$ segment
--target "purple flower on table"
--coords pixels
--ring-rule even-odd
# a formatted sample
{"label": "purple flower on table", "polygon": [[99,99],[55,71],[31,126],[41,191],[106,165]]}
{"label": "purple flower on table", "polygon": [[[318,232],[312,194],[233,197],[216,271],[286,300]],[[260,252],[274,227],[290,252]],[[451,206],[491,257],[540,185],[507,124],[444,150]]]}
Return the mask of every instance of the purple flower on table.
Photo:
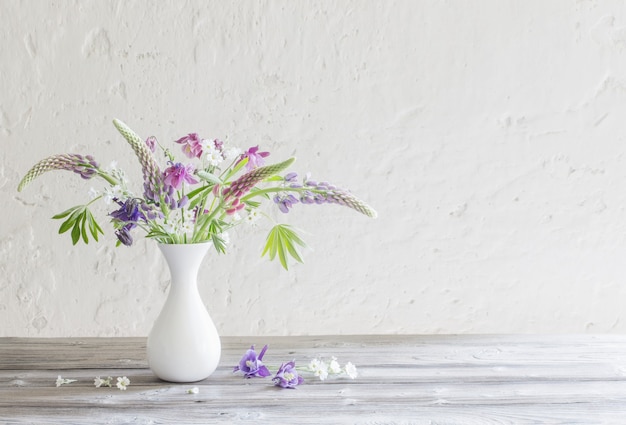
{"label": "purple flower on table", "polygon": [[250,147],[247,151],[242,154],[237,162],[238,163],[246,158],[249,160],[246,164],[246,170],[250,171],[263,165],[264,165],[264,158],[271,154],[268,152],[258,152],[259,147],[258,145],[254,147]]}
{"label": "purple flower on table", "polygon": [[277,194],[274,198],[274,204],[275,202],[282,213],[288,213],[290,208],[295,204],[299,202],[297,198],[291,194],[281,196]]}
{"label": "purple flower on table", "polygon": [[266,344],[258,355],[257,355],[253,344],[250,349],[246,351],[244,355],[241,359],[238,366],[234,366],[233,372],[242,372],[246,378],[257,377],[266,377],[272,375],[264,364],[263,365],[262,359],[268,347]]}
{"label": "purple flower on table", "polygon": [[170,163],[173,164],[164,171],[164,180],[163,180],[166,185],[169,185],[175,189],[180,189],[183,183],[186,182],[190,184],[195,184],[199,182],[193,176],[193,172],[195,171],[195,167],[191,164],[185,165],[181,163]]}
{"label": "purple flower on table", "polygon": [[195,158],[200,158],[202,154],[202,140],[197,133],[189,133],[189,134],[175,141],[177,143],[182,145],[182,150],[185,155],[190,158],[197,157]]}
{"label": "purple flower on table", "polygon": [[294,388],[304,382],[304,380],[298,373],[295,367],[295,360],[287,363],[282,364],[276,374],[272,379],[275,385],[284,388]]}

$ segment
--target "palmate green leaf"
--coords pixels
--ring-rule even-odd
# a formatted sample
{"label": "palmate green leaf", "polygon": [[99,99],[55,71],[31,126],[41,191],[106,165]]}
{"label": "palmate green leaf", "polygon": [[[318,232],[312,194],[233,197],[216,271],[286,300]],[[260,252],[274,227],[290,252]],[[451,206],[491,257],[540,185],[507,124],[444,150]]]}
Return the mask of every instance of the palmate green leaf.
{"label": "palmate green leaf", "polygon": [[67,217],[67,218],[61,225],[59,229],[59,234],[63,234],[71,229],[72,244],[76,245],[81,238],[86,245],[89,241],[88,233],[91,233],[95,241],[98,241],[98,233],[104,234],[101,228],[96,221],[93,215],[86,205],[80,205],[82,206],[77,206],[54,216],[53,218],[59,219]]}
{"label": "palmate green leaf", "polygon": [[305,248],[306,245],[293,228],[284,224],[278,224],[273,227],[268,234],[266,241],[266,243],[261,255],[264,256],[268,254],[270,260],[274,260],[277,255],[282,266],[288,271],[288,256],[290,256],[298,262],[303,262],[302,258],[296,246],[297,245]]}

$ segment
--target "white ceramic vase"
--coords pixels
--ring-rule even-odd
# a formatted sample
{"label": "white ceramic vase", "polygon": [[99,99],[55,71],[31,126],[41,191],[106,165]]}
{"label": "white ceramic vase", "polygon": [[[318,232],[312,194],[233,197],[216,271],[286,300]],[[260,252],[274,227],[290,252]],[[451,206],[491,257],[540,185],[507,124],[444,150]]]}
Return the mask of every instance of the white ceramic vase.
{"label": "white ceramic vase", "polygon": [[149,367],[158,378],[171,382],[193,382],[203,380],[212,374],[217,367],[221,353],[221,342],[216,328],[203,303],[198,290],[197,279],[199,268],[211,244],[206,242],[197,244],[160,244],[159,247],[165,258],[170,270],[171,282],[167,299],[149,335],[147,343],[147,352]]}

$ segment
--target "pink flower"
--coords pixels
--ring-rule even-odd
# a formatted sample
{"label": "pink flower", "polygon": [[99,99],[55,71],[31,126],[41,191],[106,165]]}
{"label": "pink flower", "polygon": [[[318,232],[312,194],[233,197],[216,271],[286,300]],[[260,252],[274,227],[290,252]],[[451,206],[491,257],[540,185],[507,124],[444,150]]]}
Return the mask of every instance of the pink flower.
{"label": "pink flower", "polygon": [[171,186],[176,189],[180,189],[183,183],[186,182],[190,184],[195,184],[199,182],[193,177],[193,172],[195,171],[195,167],[191,164],[185,165],[181,163],[173,164],[164,171],[164,183]]}
{"label": "pink flower", "polygon": [[149,136],[145,141],[146,144],[150,150],[150,151],[154,153],[155,152],[157,140],[156,139],[154,136]]}
{"label": "pink flower", "polygon": [[240,156],[238,162],[241,162],[243,159],[248,158],[248,161],[246,165],[246,170],[250,171],[265,164],[263,159],[271,154],[268,152],[258,152],[259,147],[258,145],[250,148]]}
{"label": "pink flower", "polygon": [[176,143],[183,145],[182,148],[183,151],[187,157],[191,158],[195,157],[200,158],[202,154],[202,149],[201,140],[197,133],[191,133],[177,140],[176,139]]}

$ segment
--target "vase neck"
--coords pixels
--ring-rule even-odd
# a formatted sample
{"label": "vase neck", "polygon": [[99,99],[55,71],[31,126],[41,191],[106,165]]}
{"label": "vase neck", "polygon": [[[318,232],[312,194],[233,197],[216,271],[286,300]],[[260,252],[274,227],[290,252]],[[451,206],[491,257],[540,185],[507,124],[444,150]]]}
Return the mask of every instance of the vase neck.
{"label": "vase neck", "polygon": [[200,266],[211,244],[209,243],[201,243],[199,244],[160,244],[159,247],[167,262],[170,271],[172,288],[179,286],[195,286]]}

